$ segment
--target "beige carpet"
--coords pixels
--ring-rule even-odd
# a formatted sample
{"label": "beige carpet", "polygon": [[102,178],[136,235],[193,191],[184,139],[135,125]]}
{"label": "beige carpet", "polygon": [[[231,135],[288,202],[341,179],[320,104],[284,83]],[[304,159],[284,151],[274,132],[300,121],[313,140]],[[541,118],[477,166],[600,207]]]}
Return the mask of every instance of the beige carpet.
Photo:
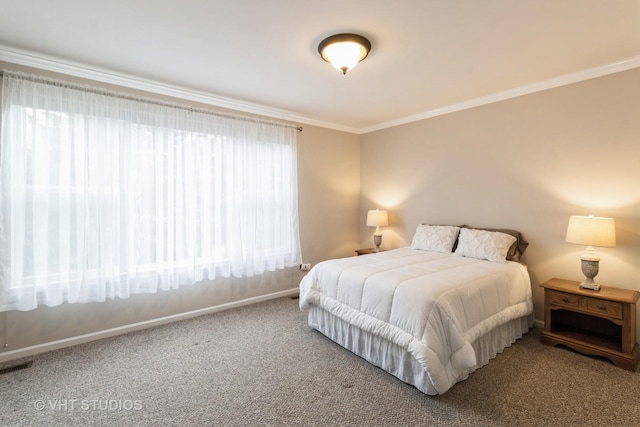
{"label": "beige carpet", "polygon": [[0,374],[0,426],[63,426],[360,426],[629,426],[640,425],[640,373],[622,370],[603,360],[583,356],[563,348],[552,348],[539,344],[539,331],[534,329],[502,354],[442,396],[430,397],[405,384],[333,343],[307,326],[305,314],[299,311],[296,300],[284,298],[52,352],[32,358],[32,367]]}

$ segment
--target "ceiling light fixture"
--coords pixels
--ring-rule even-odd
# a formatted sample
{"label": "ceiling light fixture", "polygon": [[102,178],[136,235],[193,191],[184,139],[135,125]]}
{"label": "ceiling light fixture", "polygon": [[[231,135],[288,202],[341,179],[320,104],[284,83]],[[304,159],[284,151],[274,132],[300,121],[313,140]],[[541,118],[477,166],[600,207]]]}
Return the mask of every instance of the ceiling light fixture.
{"label": "ceiling light fixture", "polygon": [[318,51],[323,59],[345,74],[349,70],[355,67],[361,61],[366,58],[371,48],[371,42],[366,38],[356,34],[344,33],[330,36],[324,39],[318,46]]}

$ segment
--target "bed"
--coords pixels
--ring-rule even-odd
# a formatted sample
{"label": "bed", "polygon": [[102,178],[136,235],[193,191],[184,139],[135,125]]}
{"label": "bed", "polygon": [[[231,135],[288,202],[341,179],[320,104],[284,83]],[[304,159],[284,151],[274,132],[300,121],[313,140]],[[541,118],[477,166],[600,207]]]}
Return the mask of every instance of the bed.
{"label": "bed", "polygon": [[308,311],[308,324],[332,340],[403,381],[430,395],[442,394],[515,342],[533,326],[533,307],[529,274],[525,266],[519,261],[527,243],[520,233],[510,230],[475,229],[464,227],[421,224],[417,227],[411,246],[360,256],[326,261],[316,264],[300,282],[300,308]]}

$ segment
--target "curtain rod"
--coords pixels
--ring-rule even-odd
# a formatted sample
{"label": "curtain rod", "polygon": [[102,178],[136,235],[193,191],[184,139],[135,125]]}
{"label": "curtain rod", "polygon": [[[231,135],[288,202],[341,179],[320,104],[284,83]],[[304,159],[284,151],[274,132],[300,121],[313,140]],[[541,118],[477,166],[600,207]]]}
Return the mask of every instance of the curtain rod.
{"label": "curtain rod", "polygon": [[149,104],[168,107],[177,109],[220,117],[285,127],[294,128],[299,132],[303,132],[303,127],[287,123],[267,120],[247,115],[238,114],[223,112],[201,108],[179,103],[167,101],[149,97],[111,90],[85,84],[72,83],[67,81],[22,72],[18,72],[4,69],[0,71],[0,76],[3,77],[6,75],[10,77],[24,80],[84,91],[100,95],[108,96],[131,101],[143,102]]}

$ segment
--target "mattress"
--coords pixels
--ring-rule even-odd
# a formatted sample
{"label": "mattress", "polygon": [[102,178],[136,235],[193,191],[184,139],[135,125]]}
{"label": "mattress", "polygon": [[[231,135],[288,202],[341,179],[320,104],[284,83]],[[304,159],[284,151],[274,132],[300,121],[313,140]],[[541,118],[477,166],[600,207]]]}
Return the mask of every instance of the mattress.
{"label": "mattress", "polygon": [[309,325],[365,359],[428,394],[442,394],[513,342],[532,325],[533,308],[529,275],[525,267],[517,262],[493,262],[448,254],[403,248],[369,255],[327,261],[317,264],[302,280],[300,286],[300,308],[309,310]]}

